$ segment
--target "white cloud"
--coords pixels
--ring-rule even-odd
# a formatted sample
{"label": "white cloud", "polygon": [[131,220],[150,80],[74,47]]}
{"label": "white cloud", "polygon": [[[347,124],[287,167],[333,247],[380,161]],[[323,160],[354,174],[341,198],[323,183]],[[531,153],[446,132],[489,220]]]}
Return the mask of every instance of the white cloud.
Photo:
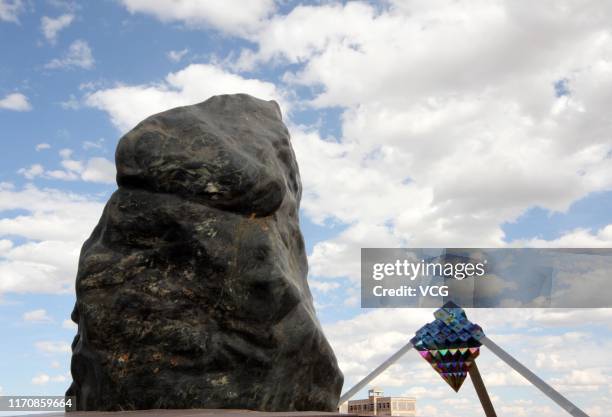
{"label": "white cloud", "polygon": [[585,408],[585,411],[589,416],[594,417],[605,417],[608,413],[608,409],[598,405],[594,406],[593,406]]}
{"label": "white cloud", "polygon": [[599,368],[592,368],[584,369],[583,365],[580,369],[571,369],[561,377],[552,379],[550,383],[561,391],[570,392],[574,391],[585,392],[590,392],[597,391],[602,386],[608,386],[612,381],[612,377]]}
{"label": "white cloud", "polygon": [[62,149],[59,153],[62,158],[61,165],[65,168],[69,170],[76,171],[80,171],[83,169],[83,165],[82,161],[72,159],[73,151],[70,149]]}
{"label": "white cloud", "polygon": [[[44,293],[69,293],[73,289],[80,246],[81,242],[44,241],[45,242],[30,242],[17,246],[3,256],[0,260],[0,272],[3,278],[0,284],[0,292],[16,292],[23,293],[27,292]],[[4,218],[0,227],[4,228],[11,223]],[[44,219],[41,223],[48,223],[49,219]]]}
{"label": "white cloud", "polygon": [[15,245],[13,245],[12,241],[5,239],[1,239],[0,242],[0,256],[4,253],[11,249]]}
{"label": "white cloud", "polygon": [[513,241],[512,244],[516,246],[533,247],[571,248],[575,247],[598,248],[609,248],[612,244],[612,223],[598,230],[579,228],[565,233],[558,238],[552,240],[548,240],[537,238]]}
{"label": "white cloud", "polygon": [[105,142],[104,138],[101,138],[95,141],[84,141],[82,145],[83,149],[87,150],[92,149],[103,149],[104,147],[104,142]]}
{"label": "white cloud", "polygon": [[69,97],[67,100],[60,102],[61,107],[64,109],[76,110],[80,108],[80,103],[76,96],[72,94],[71,93]]}
{"label": "white cloud", "polygon": [[37,385],[42,385],[47,384],[50,380],[50,376],[46,374],[42,373],[41,373],[32,378],[32,384]]}
{"label": "white cloud", "polygon": [[48,354],[54,354],[71,353],[71,347],[69,343],[58,341],[40,341],[35,343],[36,349],[43,353]]}
{"label": "white cloud", "polygon": [[268,15],[274,11],[275,7],[274,0],[252,0],[247,2],[240,0],[210,0],[206,1],[194,0],[120,0],[131,13],[139,12],[154,16],[160,20],[166,22],[176,21],[185,23],[192,27],[212,27],[229,34],[243,35],[252,32],[261,26]]}
{"label": "white cloud", "polygon": [[[363,313],[347,320],[340,320],[334,323],[324,325],[325,334],[333,348],[345,377],[345,385],[347,389],[367,374],[406,343],[414,332],[425,323],[432,320],[431,310],[425,309],[415,309],[410,311],[411,314],[401,314],[393,315],[393,320],[390,320],[390,310],[379,309]],[[425,362],[421,363],[417,355],[407,355],[395,368],[390,369],[382,375],[384,383],[380,379],[376,382],[385,386],[408,386],[408,381],[415,376],[413,372],[429,371]],[[426,380],[419,380],[423,383],[433,379],[425,372]],[[407,362],[411,366],[407,368],[402,367]]]}
{"label": "white cloud", "polygon": [[22,175],[26,178],[30,180],[42,175],[44,172],[44,168],[42,165],[38,164],[34,164],[27,168],[22,168],[18,170],[18,173]]}
{"label": "white cloud", "polygon": [[[467,313],[471,320],[480,324],[484,329],[501,328],[508,328],[518,332],[537,329],[553,329],[572,328],[579,328],[586,323],[595,326],[606,326],[612,329],[612,309],[608,308],[562,309],[512,308],[505,309],[466,309]],[[546,360],[534,353],[533,357],[535,365],[549,369],[556,369],[551,358],[547,355]],[[542,339],[540,343],[556,344],[560,339]],[[570,338],[577,339],[571,334],[567,334],[565,339],[568,344]]]}
{"label": "white cloud", "polygon": [[53,44],[55,44],[57,40],[58,33],[62,30],[69,26],[73,21],[75,16],[72,14],[64,14],[54,18],[53,18],[44,15],[41,19],[41,30],[47,41]]}
{"label": "white cloud", "polygon": [[65,329],[71,330],[75,330],[77,329],[77,325],[71,320],[67,319],[62,322],[62,327]]}
{"label": "white cloud", "polygon": [[89,158],[81,175],[81,178],[85,181],[101,183],[112,184],[115,182],[116,173],[115,164],[107,159],[99,157]]}
{"label": "white cloud", "polygon": [[[341,133],[338,138],[323,138],[315,131],[299,126],[290,126],[304,186],[303,208],[307,216],[321,224],[340,224],[341,234],[316,245],[310,257],[312,270],[318,276],[356,275],[361,246],[492,247],[507,245],[501,225],[513,221],[534,205],[552,211],[566,212],[572,203],[592,193],[612,190],[611,141],[603,132],[611,131],[612,123],[605,110],[612,105],[612,33],[602,10],[611,11],[612,6],[593,0],[588,8],[568,3],[565,8],[534,7],[510,1],[491,2],[476,0],[467,3],[447,1],[423,5],[401,2],[377,8],[367,3],[297,6],[286,15],[277,15],[248,39],[258,44],[256,50],[245,49],[235,64],[238,68],[291,64],[284,77],[287,87],[309,87],[315,96],[309,104],[320,109],[341,108]],[[534,238],[510,243],[516,246],[610,246],[610,229],[595,231],[577,230],[549,243]],[[554,83],[565,78],[569,95],[555,96]]]}
{"label": "white cloud", "polygon": [[24,4],[22,0],[0,0],[0,21],[6,21],[15,23],[19,23],[18,16],[24,9]]}
{"label": "white cloud", "polygon": [[326,282],[315,280],[309,280],[308,283],[310,288],[311,288],[323,293],[327,293],[340,287],[340,284],[336,282]]}
{"label": "white cloud", "polygon": [[51,147],[51,145],[47,143],[38,143],[35,148],[37,152],[43,150],[50,149]]}
{"label": "white cloud", "polygon": [[[373,27],[372,22],[376,14],[375,9],[361,2],[352,2],[344,6],[337,4],[333,4],[318,6],[309,6],[299,5],[291,10],[288,15],[277,15],[271,18],[258,32],[251,35],[251,40],[258,42],[258,49],[255,53],[248,49],[244,50],[237,63],[238,67],[251,67],[256,63],[278,60],[293,63],[303,63],[322,52],[328,48],[334,48],[339,52],[336,44],[345,44],[348,48],[356,40],[366,37],[366,33]],[[365,27],[370,29],[364,32]],[[341,76],[349,76],[348,73]]]}
{"label": "white cloud", "polygon": [[78,160],[72,159],[73,150],[69,149],[62,149],[59,153],[62,159],[61,164],[63,169],[47,170],[40,164],[34,164],[27,168],[23,168],[17,171],[26,178],[30,180],[39,177],[58,180],[69,181],[74,181],[81,180],[87,182],[110,184],[114,184],[116,171],[115,166],[113,162],[101,157],[94,157],[84,160]]}
{"label": "white cloud", "polygon": [[105,81],[90,81],[88,82],[80,83],[79,86],[79,90],[84,91],[93,90],[97,88],[99,88],[103,85],[105,85]]}
{"label": "white cloud", "polygon": [[0,187],[0,213],[15,210],[23,213],[11,217],[3,216],[0,220],[0,236],[16,236],[25,241],[19,244],[14,244],[8,240],[0,240],[11,244],[0,244],[0,293],[10,292],[27,293],[67,293],[73,290],[80,249],[82,244],[92,231],[102,212],[103,204],[86,196],[79,195],[51,189],[39,189],[31,185],[19,190],[4,185]]}
{"label": "white cloud", "polygon": [[0,109],[10,110],[17,111],[31,111],[32,107],[28,100],[26,96],[20,93],[10,93],[0,100]]}
{"label": "white cloud", "polygon": [[519,374],[515,371],[511,369],[506,368],[502,370],[497,370],[493,372],[486,372],[483,378],[487,387],[510,386],[526,386],[530,384]]}
{"label": "white cloud", "polygon": [[70,159],[74,151],[68,148],[64,148],[59,151],[59,155],[63,158],[61,159]]}
{"label": "white cloud", "polygon": [[68,50],[63,57],[54,59],[46,64],[45,67],[51,69],[65,69],[79,67],[77,68],[89,69],[93,68],[95,63],[91,49],[86,41],[82,40],[76,40],[70,45]]}
{"label": "white cloud", "polygon": [[24,321],[28,322],[37,323],[48,323],[53,321],[51,317],[50,318],[45,309],[38,309],[24,313],[22,317]]}
{"label": "white cloud", "polygon": [[309,257],[311,275],[323,277],[349,277],[355,282],[359,281],[361,275],[360,262],[360,247],[403,247],[403,243],[388,227],[359,223],[338,234],[336,238],[316,243]]}
{"label": "white cloud", "polygon": [[64,181],[75,181],[80,178],[78,174],[73,171],[67,170],[50,170],[45,172],[45,177],[51,179],[59,180]]}
{"label": "white cloud", "polygon": [[201,64],[192,64],[181,70],[167,75],[164,82],[156,84],[128,86],[120,85],[114,88],[99,90],[88,95],[85,101],[87,105],[105,111],[109,114],[113,124],[123,131],[128,130],[148,116],[174,107],[197,103],[205,100],[214,95],[236,93],[247,93],[262,99],[274,99],[283,103],[283,94],[271,83],[253,79],[244,78],[211,65]]}
{"label": "white cloud", "polygon": [[67,379],[65,375],[61,375],[49,376],[49,375],[45,373],[41,373],[32,378],[32,384],[37,385],[45,385],[49,383],[50,382],[58,383],[62,383],[67,381]]}
{"label": "white cloud", "polygon": [[185,48],[181,50],[172,50],[167,53],[167,55],[168,59],[174,62],[178,62],[181,61],[184,56],[189,52],[189,48]]}

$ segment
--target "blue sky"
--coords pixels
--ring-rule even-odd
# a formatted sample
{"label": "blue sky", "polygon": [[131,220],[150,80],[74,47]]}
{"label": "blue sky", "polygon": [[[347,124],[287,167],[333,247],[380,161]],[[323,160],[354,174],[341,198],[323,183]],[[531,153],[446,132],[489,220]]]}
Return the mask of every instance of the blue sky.
{"label": "blue sky", "polygon": [[[72,291],[79,248],[97,222],[104,203],[114,189],[114,149],[119,137],[142,118],[175,106],[196,103],[216,94],[243,92],[279,101],[291,132],[304,186],[301,220],[310,261],[310,281],[321,322],[335,350],[349,386],[401,346],[432,314],[426,310],[363,310],[359,308],[359,247],[495,247],[499,246],[608,247],[612,242],[612,117],[612,34],[609,23],[612,6],[602,1],[572,2],[454,1],[414,2],[316,2],[234,1],[106,0],[95,2],[0,0],[0,139],[2,146],[0,173],[0,327],[6,336],[0,347],[0,385],[2,394],[62,394],[70,382],[68,346],[76,330],[67,321],[74,302]],[[611,310],[517,310],[469,312],[496,340],[596,417],[609,415],[612,393],[612,364],[604,352],[612,347]],[[422,416],[474,416],[474,393],[466,389],[455,395],[415,354],[382,376],[377,383],[393,394],[417,395]],[[558,416],[556,406],[483,351],[480,368],[499,408],[499,415]]]}

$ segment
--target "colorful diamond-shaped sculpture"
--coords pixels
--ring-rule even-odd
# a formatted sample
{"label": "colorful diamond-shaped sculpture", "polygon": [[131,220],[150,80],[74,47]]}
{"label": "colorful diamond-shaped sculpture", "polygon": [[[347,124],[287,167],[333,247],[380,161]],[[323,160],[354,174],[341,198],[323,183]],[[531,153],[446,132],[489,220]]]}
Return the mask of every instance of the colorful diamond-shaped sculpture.
{"label": "colorful diamond-shaped sculpture", "polygon": [[479,354],[480,340],[484,335],[481,327],[469,321],[463,309],[452,302],[448,302],[434,313],[436,319],[432,322],[427,324],[417,331],[415,337],[410,341],[424,359],[428,361],[431,365],[456,392],[460,389],[466,377],[473,362]]}

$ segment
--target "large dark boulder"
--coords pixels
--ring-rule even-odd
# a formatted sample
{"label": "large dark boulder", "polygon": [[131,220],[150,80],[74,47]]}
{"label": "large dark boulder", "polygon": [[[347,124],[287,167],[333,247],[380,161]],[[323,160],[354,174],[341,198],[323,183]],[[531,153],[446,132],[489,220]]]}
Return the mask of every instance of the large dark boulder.
{"label": "large dark boulder", "polygon": [[317,319],[307,281],[307,259],[298,220],[301,183],[288,132],[276,103],[241,94],[216,96],[200,104],[177,108],[147,118],[121,139],[116,152],[118,190],[111,197],[96,228],[82,248],[76,284],[77,300],[72,318],[79,326],[72,348],[72,384],[66,395],[76,395],[78,410],[119,410],[165,408],[240,408],[275,411],[304,410],[335,410],[344,378]]}

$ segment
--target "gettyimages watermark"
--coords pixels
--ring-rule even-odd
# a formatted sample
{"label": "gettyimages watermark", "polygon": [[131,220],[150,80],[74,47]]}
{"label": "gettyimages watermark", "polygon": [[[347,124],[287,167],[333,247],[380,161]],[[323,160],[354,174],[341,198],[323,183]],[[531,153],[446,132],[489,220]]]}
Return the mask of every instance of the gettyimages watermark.
{"label": "gettyimages watermark", "polygon": [[390,307],[439,307],[448,301],[452,301],[464,307],[487,308],[499,307],[544,308],[591,308],[612,307],[612,249],[568,249],[510,248],[506,249],[460,248],[364,248],[361,252],[361,306],[365,308]]}

